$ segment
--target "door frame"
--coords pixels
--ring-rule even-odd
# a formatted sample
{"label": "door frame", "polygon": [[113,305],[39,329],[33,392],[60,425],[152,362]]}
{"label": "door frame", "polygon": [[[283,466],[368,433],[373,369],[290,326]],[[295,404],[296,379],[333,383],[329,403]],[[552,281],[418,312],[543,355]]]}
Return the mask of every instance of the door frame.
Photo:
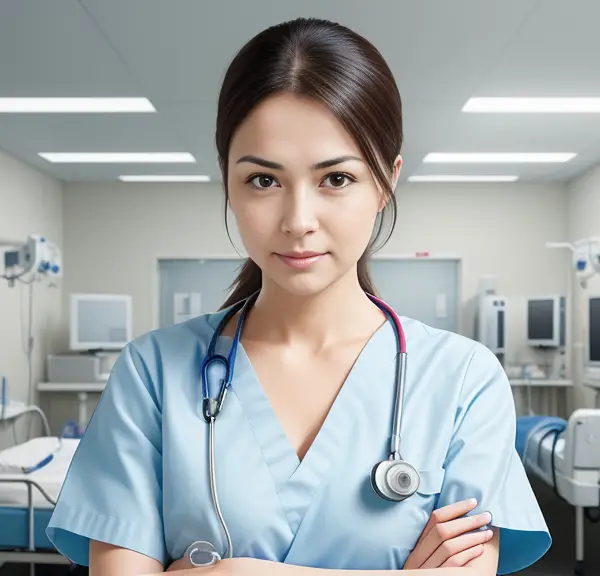
{"label": "door frame", "polygon": [[372,260],[408,260],[431,261],[452,261],[456,263],[457,271],[457,284],[456,288],[457,292],[456,307],[455,311],[457,322],[456,329],[458,334],[463,334],[462,293],[463,284],[462,280],[463,268],[463,260],[461,256],[453,253],[440,253],[419,252],[415,253],[404,253],[394,254],[378,253],[372,256]]}
{"label": "door frame", "polygon": [[160,261],[165,260],[194,261],[213,260],[245,260],[246,256],[227,254],[223,255],[213,254],[203,254],[201,253],[197,256],[172,256],[162,255],[153,257],[152,264],[152,330],[160,328]]}
{"label": "door frame", "polygon": [[[378,253],[372,256],[372,260],[412,260],[435,261],[455,261],[457,265],[457,299],[456,306],[457,332],[462,335],[463,324],[462,311],[462,257],[458,255],[450,253],[431,253],[427,252],[419,253]],[[165,255],[155,256],[152,261],[153,271],[152,276],[153,280],[152,293],[153,291],[152,304],[152,329],[158,329],[160,325],[160,260],[169,260],[197,261],[208,260],[246,260],[245,255],[199,253],[197,256],[169,256]]]}

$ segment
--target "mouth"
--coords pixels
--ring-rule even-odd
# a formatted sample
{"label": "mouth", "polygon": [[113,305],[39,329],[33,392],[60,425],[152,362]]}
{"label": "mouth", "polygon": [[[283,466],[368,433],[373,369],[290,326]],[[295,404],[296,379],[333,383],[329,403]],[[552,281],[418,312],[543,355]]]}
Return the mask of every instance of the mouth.
{"label": "mouth", "polygon": [[277,253],[276,255],[282,262],[291,267],[297,269],[305,269],[311,267],[325,257],[327,253],[308,251],[303,252],[288,252],[281,254]]}

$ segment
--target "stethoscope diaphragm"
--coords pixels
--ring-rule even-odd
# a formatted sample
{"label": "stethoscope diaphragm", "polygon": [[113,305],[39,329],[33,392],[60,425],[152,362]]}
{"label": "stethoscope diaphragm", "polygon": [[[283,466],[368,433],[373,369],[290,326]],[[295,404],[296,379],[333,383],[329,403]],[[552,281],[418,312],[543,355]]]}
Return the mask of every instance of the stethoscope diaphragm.
{"label": "stethoscope diaphragm", "polygon": [[221,560],[221,557],[212,544],[206,541],[197,541],[190,545],[186,551],[185,555],[193,566],[210,566]]}

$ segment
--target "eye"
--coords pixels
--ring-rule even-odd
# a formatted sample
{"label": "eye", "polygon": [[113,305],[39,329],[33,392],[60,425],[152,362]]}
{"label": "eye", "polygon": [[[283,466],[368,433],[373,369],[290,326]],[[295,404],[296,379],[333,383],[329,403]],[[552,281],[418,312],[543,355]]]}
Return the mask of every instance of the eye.
{"label": "eye", "polygon": [[345,173],[338,172],[327,175],[323,182],[329,181],[329,187],[341,189],[346,187],[350,184],[356,181],[353,177]]}
{"label": "eye", "polygon": [[248,177],[247,183],[250,183],[254,188],[262,190],[278,186],[279,185],[275,179],[275,178],[267,174],[256,174]]}

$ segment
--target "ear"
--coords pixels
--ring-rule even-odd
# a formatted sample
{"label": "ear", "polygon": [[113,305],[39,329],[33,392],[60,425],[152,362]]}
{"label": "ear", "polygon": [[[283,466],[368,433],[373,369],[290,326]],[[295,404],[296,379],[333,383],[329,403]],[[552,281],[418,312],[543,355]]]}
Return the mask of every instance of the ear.
{"label": "ear", "polygon": [[394,162],[393,169],[393,174],[392,189],[395,190],[400,174],[403,163],[403,160],[401,155],[399,154],[396,158]]}
{"label": "ear", "polygon": [[[391,183],[392,187],[392,191],[395,191],[400,174],[401,169],[403,162],[401,155],[398,155],[395,160],[393,166],[392,182]],[[384,209],[388,202],[388,199],[383,196],[382,197],[379,208],[379,213]]]}

